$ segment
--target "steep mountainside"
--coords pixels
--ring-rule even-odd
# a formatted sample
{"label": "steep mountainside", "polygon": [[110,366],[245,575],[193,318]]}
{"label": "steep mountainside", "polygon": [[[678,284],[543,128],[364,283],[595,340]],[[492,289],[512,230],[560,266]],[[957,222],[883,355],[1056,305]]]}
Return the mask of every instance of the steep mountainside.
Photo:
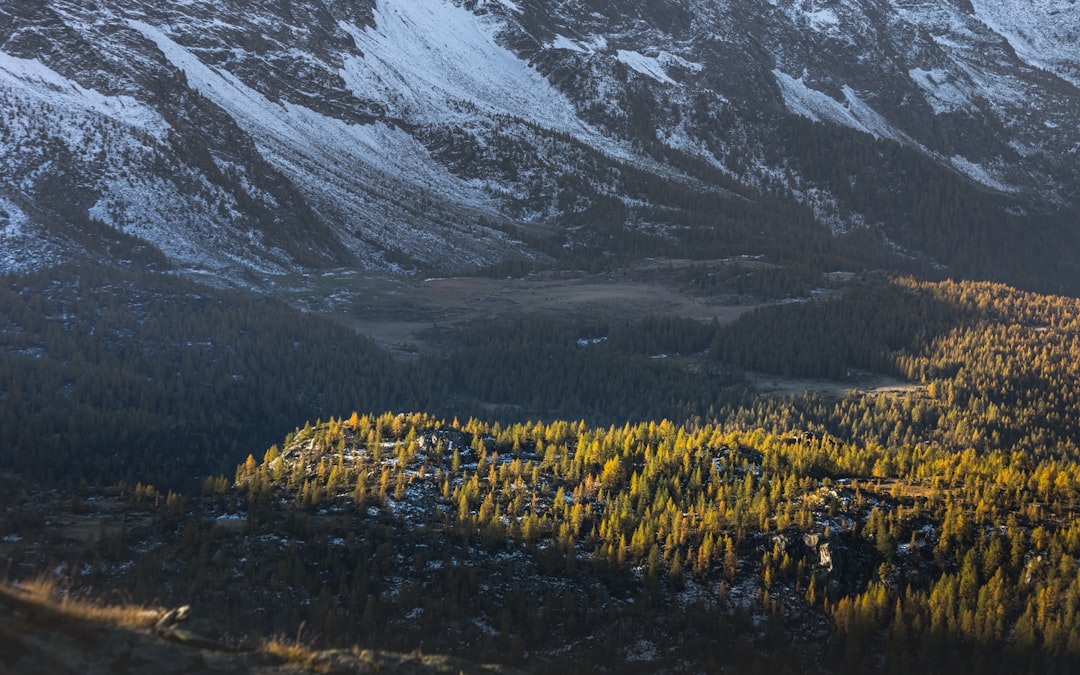
{"label": "steep mountainside", "polygon": [[[0,266],[7,271],[34,267],[86,251],[97,259],[157,259],[155,248],[176,266],[235,280],[321,266],[462,271],[520,258],[531,264],[574,256],[629,254],[765,255],[780,261],[813,255],[815,265],[913,266],[1069,289],[1075,273],[1080,91],[1080,10],[1071,0],[1038,0],[1019,10],[1004,0],[709,0],[674,0],[639,3],[453,0],[301,0],[150,3],[143,0],[27,0],[0,9]],[[1015,256],[1049,258],[1040,274],[1024,276],[1008,266]]]}

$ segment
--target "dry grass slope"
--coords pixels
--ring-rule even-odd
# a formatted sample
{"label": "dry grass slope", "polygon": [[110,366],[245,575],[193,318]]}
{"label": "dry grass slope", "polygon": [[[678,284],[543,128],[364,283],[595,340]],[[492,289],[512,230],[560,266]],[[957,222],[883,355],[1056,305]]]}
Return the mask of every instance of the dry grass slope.
{"label": "dry grass slope", "polygon": [[168,610],[131,605],[113,605],[70,597],[47,575],[27,582],[13,583],[0,582],[0,672],[4,675],[158,675],[162,673],[193,675],[208,673],[246,673],[252,675],[304,675],[310,673],[334,673],[345,675],[377,672],[389,675],[484,674],[515,672],[496,666],[477,665],[457,658],[415,653],[403,654],[373,650],[316,650],[282,639],[265,640],[255,648],[229,649],[213,641],[173,627],[172,620],[184,618],[187,608]]}
{"label": "dry grass slope", "polygon": [[78,620],[126,628],[148,628],[154,626],[165,613],[165,609],[131,605],[109,605],[93,600],[73,597],[61,589],[53,577],[42,575],[32,580],[16,583],[0,583],[0,599],[41,615],[50,614],[70,620]]}

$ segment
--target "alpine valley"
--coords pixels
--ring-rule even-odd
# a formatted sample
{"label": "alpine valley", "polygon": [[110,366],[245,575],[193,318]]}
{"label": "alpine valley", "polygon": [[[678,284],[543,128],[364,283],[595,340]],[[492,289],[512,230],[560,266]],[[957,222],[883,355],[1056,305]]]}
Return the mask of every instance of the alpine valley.
{"label": "alpine valley", "polygon": [[16,673],[719,672],[1078,672],[1080,652],[1080,3],[1063,0],[0,0],[0,573],[0,671]]}

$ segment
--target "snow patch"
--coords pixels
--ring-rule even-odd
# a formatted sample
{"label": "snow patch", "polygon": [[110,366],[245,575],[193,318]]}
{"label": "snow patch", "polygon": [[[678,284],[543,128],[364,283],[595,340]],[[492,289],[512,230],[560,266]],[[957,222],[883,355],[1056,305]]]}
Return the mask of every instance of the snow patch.
{"label": "snow patch", "polygon": [[602,343],[608,340],[605,335],[604,337],[590,338],[578,338],[576,342],[577,342],[578,346],[585,347]]}
{"label": "snow patch", "polygon": [[701,72],[704,68],[704,64],[690,61],[677,55],[662,51],[658,55],[657,60],[665,69],[673,66],[680,67],[695,73]]}
{"label": "snow patch", "polygon": [[[396,114],[435,123],[446,123],[463,104],[477,107],[491,114],[506,114],[550,128],[580,134],[585,128],[577,117],[573,104],[537,71],[497,42],[496,36],[505,26],[493,15],[478,16],[445,0],[379,0],[373,13],[375,27],[359,27],[343,22],[338,25],[352,37],[361,55],[349,57],[340,73],[349,88],[361,99],[376,98],[390,103]],[[465,109],[457,114],[464,119],[474,114]]]}
{"label": "snow patch", "polygon": [[165,139],[170,126],[157,112],[129,96],[106,96],[94,90],[85,88],[57,73],[36,59],[23,59],[0,51],[0,88],[18,89],[35,97],[42,103],[57,109],[77,111],[81,114],[91,111],[129,127],[139,129],[160,140]]}
{"label": "snow patch", "polygon": [[497,630],[480,618],[473,618],[471,622],[480,632],[488,637],[494,638],[499,636],[499,631]]}
{"label": "snow patch", "polygon": [[1073,0],[1027,0],[1020,2],[1013,0],[971,0],[975,15],[981,22],[1008,41],[1017,56],[1029,64],[1049,71],[1080,88],[1080,6]]}
{"label": "snow patch", "polygon": [[511,0],[479,0],[476,4],[477,9],[486,8],[490,6],[500,6],[514,13],[521,14],[522,10],[519,5]]}
{"label": "snow patch", "polygon": [[950,113],[962,110],[969,110],[973,108],[970,96],[956,84],[954,78],[948,73],[942,69],[928,70],[916,68],[908,71],[909,77],[922,89],[925,99],[936,114]]}
{"label": "snow patch", "polygon": [[806,85],[802,77],[796,79],[775,68],[772,73],[781,91],[785,104],[790,112],[817,121],[831,121],[858,128],[858,123],[841,104],[824,93],[810,88]]}
{"label": "snow patch", "polygon": [[851,30],[850,22],[852,18],[849,11],[842,20],[837,11],[835,0],[791,0],[781,3],[776,0],[768,0],[770,5],[778,8],[787,15],[795,26],[808,28],[817,33],[840,39],[845,39],[844,34],[845,29]]}
{"label": "snow patch", "polygon": [[[4,260],[10,252],[10,247],[3,245],[7,242],[18,239],[22,239],[30,235],[28,228],[29,220],[25,213],[15,204],[0,195],[0,260]],[[7,265],[3,264],[3,269],[8,269]]]}
{"label": "snow patch", "polygon": [[566,50],[587,54],[592,53],[592,50],[580,43],[558,33],[554,40],[547,45],[548,48]]}
{"label": "snow patch", "polygon": [[865,228],[867,224],[864,217],[858,213],[845,213],[834,195],[825,190],[813,187],[802,190],[792,190],[799,201],[812,209],[816,221],[829,227],[834,236],[840,236],[856,229]]}
{"label": "snow patch", "polygon": [[907,135],[894,128],[888,121],[862,100],[852,88],[846,85],[842,89],[844,96],[844,102],[838,101],[824,93],[808,87],[802,77],[795,79],[776,68],[772,72],[780,89],[786,106],[793,113],[820,122],[831,122],[873,135],[909,143],[916,144]]}
{"label": "snow patch", "polygon": [[959,155],[955,155],[949,159],[953,167],[973,180],[983,185],[999,191],[1008,193],[1015,192],[1015,188],[1001,181],[989,170],[985,167]]}
{"label": "snow patch", "polygon": [[842,89],[845,97],[845,106],[866,131],[876,137],[882,137],[915,144],[913,140],[904,133],[896,129],[881,115],[862,99],[850,86],[844,85]]}
{"label": "snow patch", "polygon": [[677,85],[678,83],[668,76],[663,66],[657,57],[649,57],[635,51],[621,49],[617,51],[617,60],[637,72],[653,79],[663,84],[668,84]]}
{"label": "snow patch", "polygon": [[819,32],[825,32],[838,26],[840,22],[834,10],[830,8],[815,8],[805,13],[804,15],[812,29]]}
{"label": "snow patch", "polygon": [[649,640],[643,638],[638,640],[632,645],[626,648],[624,657],[627,662],[641,662],[648,663],[656,661],[659,657],[658,651],[654,643]]}
{"label": "snow patch", "polygon": [[593,54],[605,51],[608,46],[607,40],[604,36],[598,35],[590,36],[587,41],[579,41],[557,33],[552,42],[547,44],[545,48],[568,50],[586,54]]}

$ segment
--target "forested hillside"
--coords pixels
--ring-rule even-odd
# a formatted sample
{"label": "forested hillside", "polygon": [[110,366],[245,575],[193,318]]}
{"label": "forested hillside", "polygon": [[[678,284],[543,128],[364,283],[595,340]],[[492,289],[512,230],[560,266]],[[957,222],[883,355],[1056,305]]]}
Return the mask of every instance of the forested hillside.
{"label": "forested hillside", "polygon": [[[62,483],[99,482],[117,505],[104,512],[85,487],[58,505],[45,493],[11,491],[2,520],[12,574],[30,574],[60,560],[73,590],[130,583],[136,599],[200,603],[219,615],[238,644],[251,635],[294,635],[322,646],[350,644],[447,652],[540,670],[722,668],[993,672],[1073,672],[1080,658],[1079,383],[1080,301],[991,284],[866,277],[832,298],[766,306],[725,325],[659,317],[633,323],[539,321],[468,325],[446,331],[447,355],[394,362],[363,339],[349,338],[327,351],[323,335],[348,336],[317,317],[271,326],[279,306],[255,302],[246,312],[222,310],[211,293],[178,282],[191,310],[167,330],[157,323],[159,297],[78,319],[90,287],[68,278],[72,304],[41,308],[39,325],[19,312],[33,277],[8,284],[6,391],[20,391],[19,423],[4,422],[6,462],[30,475]],[[166,494],[177,467],[148,459],[165,444],[113,459],[130,481],[108,487],[107,469],[69,451],[59,462],[27,450],[34,438],[51,449],[103,431],[93,426],[120,409],[127,433],[153,439],[207,423],[223,438],[237,445],[237,468],[221,472],[219,458],[190,452],[175,461],[185,472],[203,474],[202,490]],[[82,542],[61,538],[42,550],[34,540],[47,512],[59,508],[85,520],[120,508],[137,515]],[[847,394],[756,395],[747,372],[759,377],[816,376],[853,381]],[[169,427],[154,401],[179,366],[217,384],[192,394]],[[435,412],[346,414],[349,399],[413,400]],[[93,368],[134,345],[152,377],[108,376]],[[258,447],[249,441],[304,405],[322,417]],[[256,330],[276,369],[263,375],[246,364],[243,337]],[[901,386],[863,393],[855,383],[869,371],[891,375]],[[254,409],[231,408],[230,388],[258,385],[260,395],[242,398]],[[218,344],[217,324],[242,342]],[[112,341],[123,327],[146,341]],[[584,410],[590,420],[565,421],[572,410]],[[231,432],[214,419],[242,421]],[[56,373],[37,381],[25,372]],[[40,361],[56,371],[27,369]]]}
{"label": "forested hillside", "polygon": [[[830,299],[778,304],[758,309],[727,325],[660,316],[632,322],[539,318],[466,324],[440,331],[447,353],[397,361],[367,339],[316,315],[305,315],[272,300],[257,300],[159,274],[61,269],[8,279],[0,288],[4,312],[0,374],[6,394],[1,427],[3,461],[16,470],[53,485],[137,480],[190,491],[206,473],[226,473],[254,447],[267,446],[302,419],[327,419],[357,407],[423,409],[442,417],[486,417],[505,422],[569,417],[603,425],[665,418],[713,420],[781,433],[794,428],[826,432],[848,440],[895,447],[932,442],[953,450],[1016,450],[1040,456],[1073,456],[1077,450],[1077,300],[1041,295],[989,283],[931,282],[869,277]],[[776,398],[756,395],[745,372],[829,379],[856,389],[858,372],[892,375],[908,383],[905,395]]]}
{"label": "forested hillside", "polygon": [[[1075,517],[1080,465],[1066,458],[1035,460],[1021,453],[956,451],[924,446],[889,449],[808,433],[741,432],[724,426],[653,423],[603,428],[568,422],[512,424],[441,422],[428,415],[386,413],[308,425],[237,468],[231,490],[225,477],[207,480],[202,498],[188,500],[142,487],[121,496],[138,523],[66,550],[72,588],[106,588],[127,578],[136,600],[191,603],[221,621],[236,645],[259,635],[295,635],[320,647],[347,645],[446,652],[549,672],[765,669],[775,672],[797,667],[806,672],[909,672],[912,668],[966,672],[1073,672],[1080,658],[1078,619],[1080,532]],[[29,538],[35,510],[9,510],[9,529]],[[11,554],[16,569],[33,564],[39,553],[30,547]],[[102,507],[92,501],[77,506],[83,514]]]}

